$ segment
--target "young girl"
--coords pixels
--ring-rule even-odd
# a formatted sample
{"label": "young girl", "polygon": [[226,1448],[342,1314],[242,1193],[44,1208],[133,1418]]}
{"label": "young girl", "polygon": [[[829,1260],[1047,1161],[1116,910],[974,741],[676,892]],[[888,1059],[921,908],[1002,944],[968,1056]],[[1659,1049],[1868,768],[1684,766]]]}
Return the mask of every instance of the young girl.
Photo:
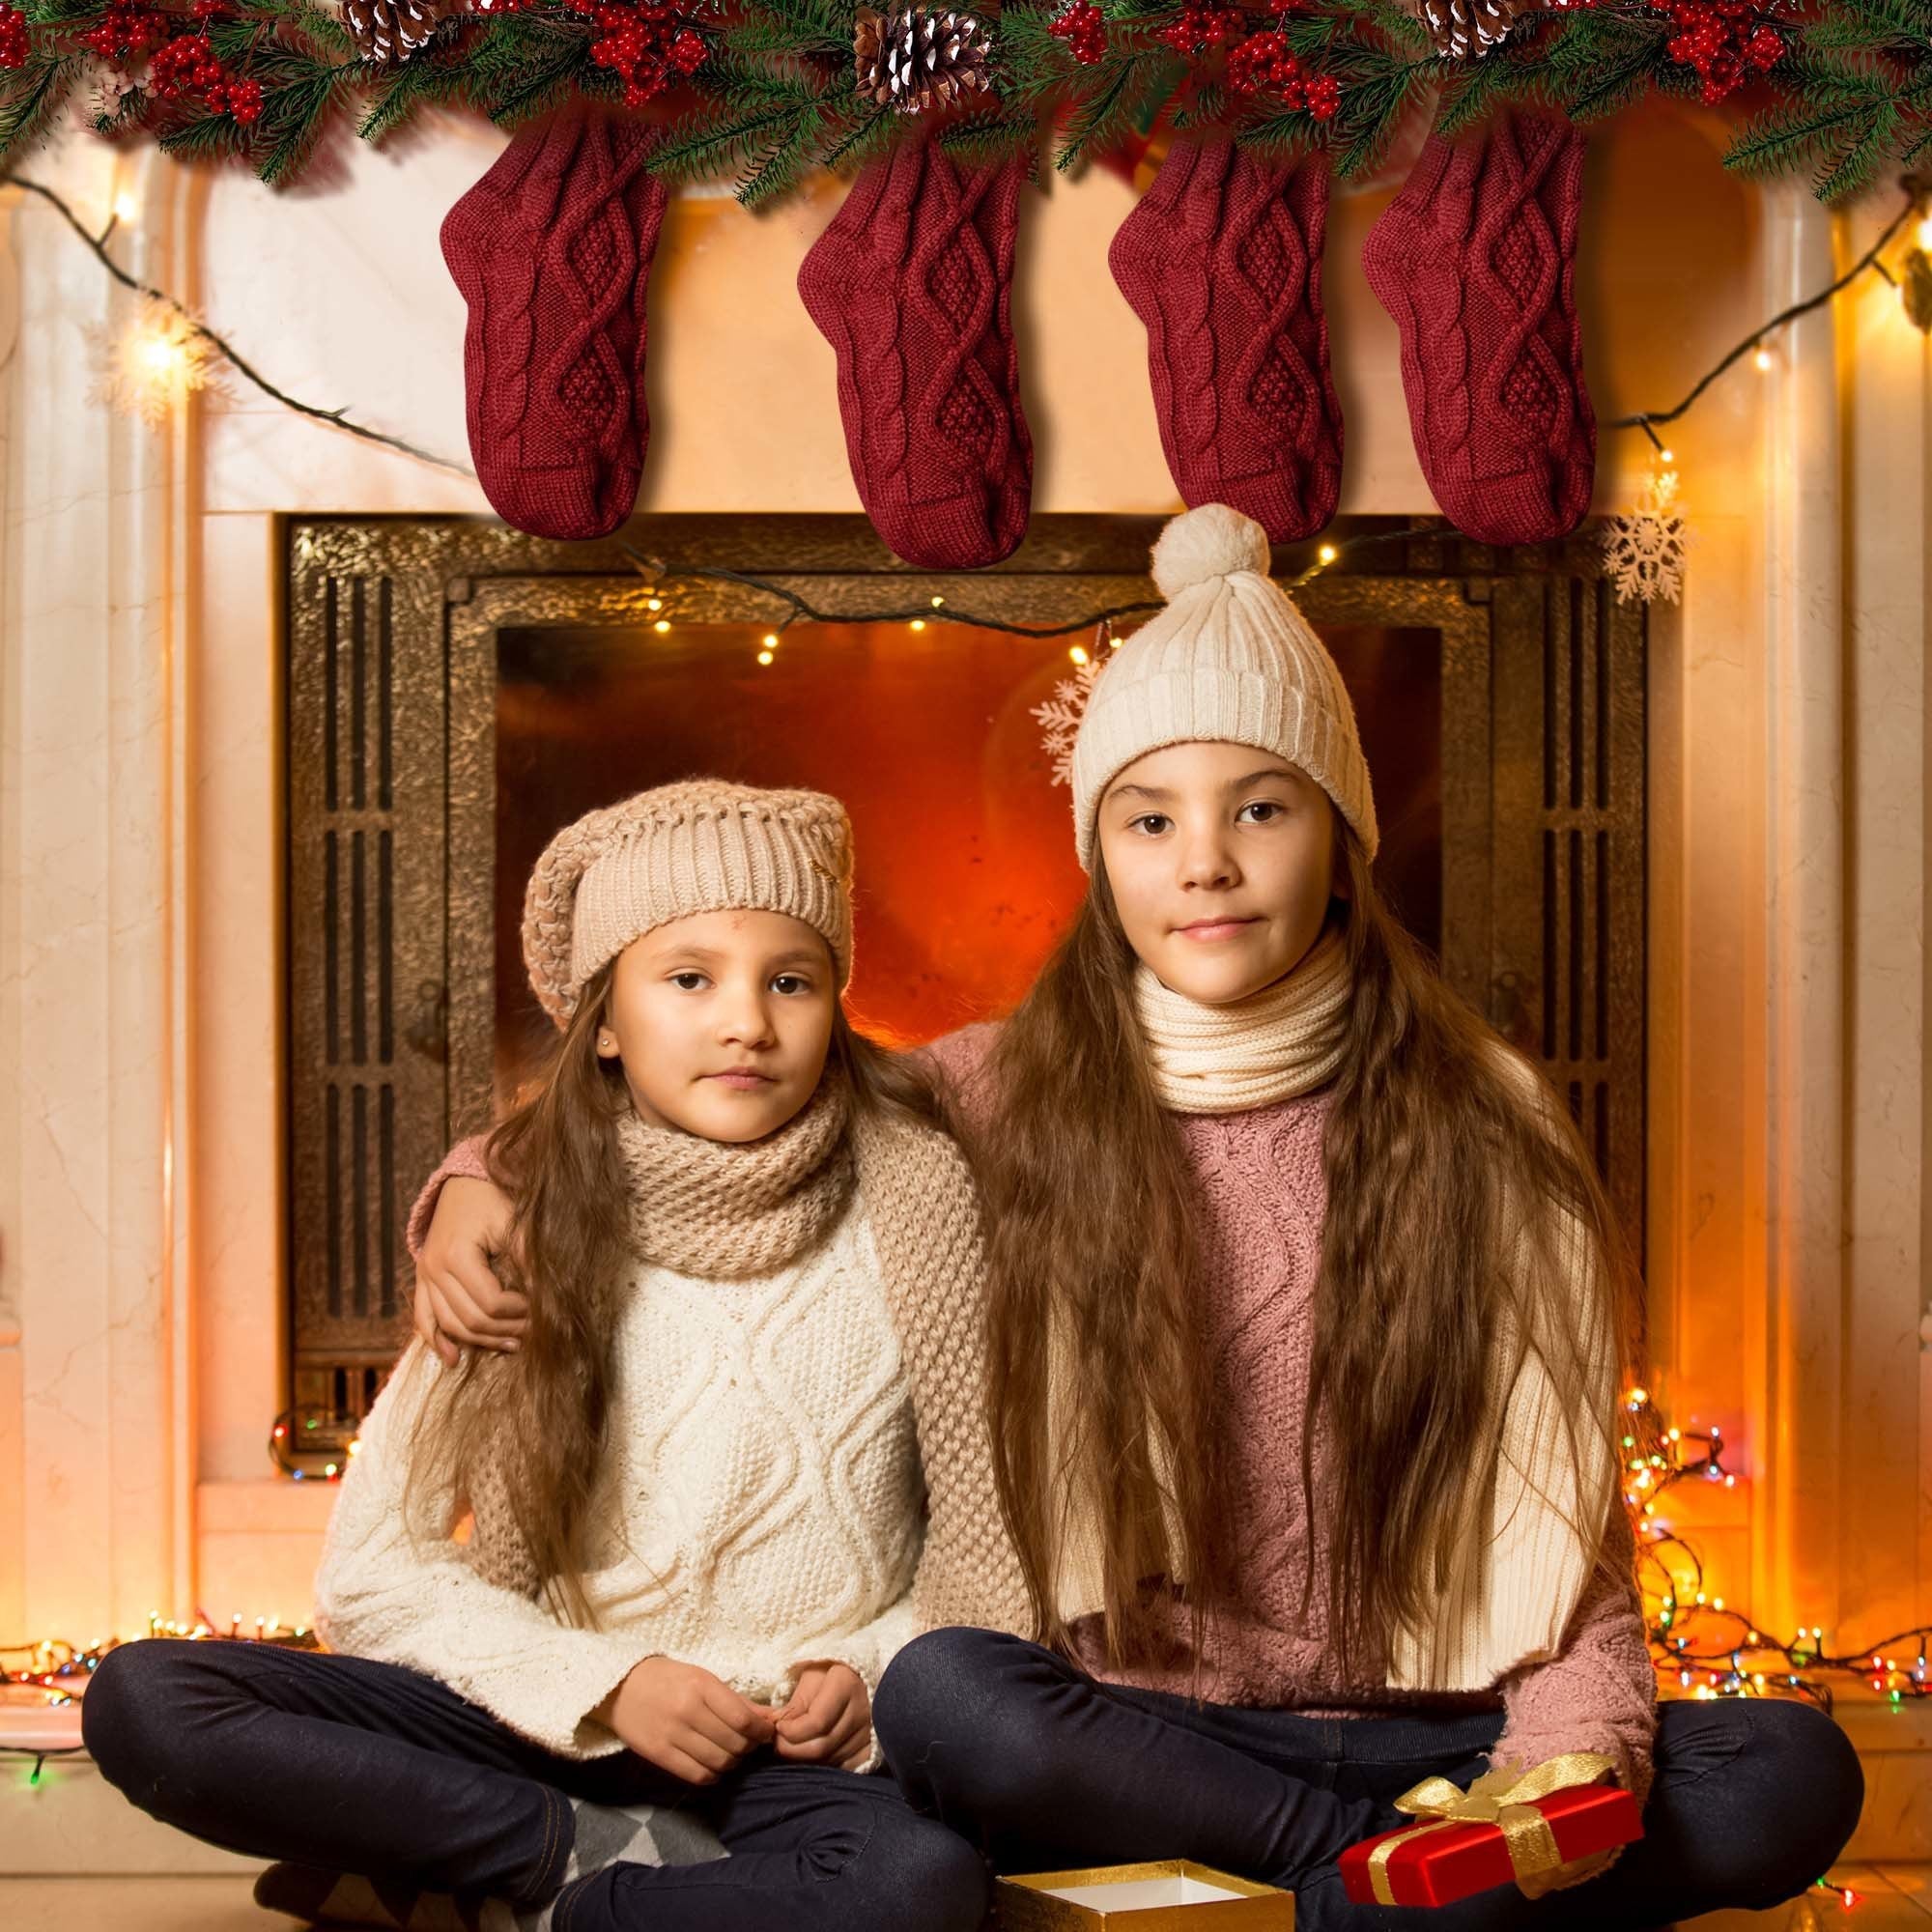
{"label": "young girl", "polygon": [[838,999],[850,973],[850,827],[834,799],[697,781],[648,792],[566,829],[540,860],[526,902],[525,957],[562,1039],[538,1092],[490,1138],[486,1164],[511,1204],[518,1284],[537,1284],[526,1346],[449,1367],[414,1343],[370,1414],[335,1510],[318,1585],[318,1627],[335,1654],[146,1640],[105,1658],[84,1700],[84,1737],[105,1775],[156,1816],[239,1851],[288,1861],[264,1879],[262,1902],[331,1922],[489,1923],[585,1932],[669,1928],[975,1928],[985,1907],[984,1867],[959,1837],[912,1812],[879,1766],[868,1700],[897,1648],[935,1622],[1019,1622],[1025,1594],[1000,1527],[974,1372],[984,1266],[972,1182],[954,1146],[921,1119],[919,1085],[847,1027]]}
{"label": "young girl", "polygon": [[[1433,1914],[1441,1926],[1635,1927],[1793,1896],[1825,1871],[1856,1823],[1862,1780],[1841,1732],[1810,1707],[1761,1699],[1657,1705],[1620,1488],[1619,1378],[1634,1309],[1601,1186],[1570,1120],[1538,1074],[1456,1000],[1377,897],[1375,808],[1350,705],[1331,659],[1268,572],[1265,533],[1216,504],[1170,524],[1153,555],[1167,608],[1124,643],[1096,684],[1074,753],[1076,846],[1094,883],[1072,932],[1012,1019],[940,1041],[990,1208],[989,1402],[994,1454],[1041,1642],[983,1629],[940,1630],[907,1645],[887,1673],[874,1715],[891,1762],[917,1805],[989,1844],[1009,1869],[1180,1856],[1293,1888],[1304,1928],[1384,1925],[1390,1913],[1346,1902],[1334,1862],[1347,1845],[1406,1821],[1391,1801],[1432,1773],[1464,1785],[1493,1765],[1594,1752],[1646,1808],[1637,1845]],[[480,1256],[502,1207],[482,1195],[440,1212],[422,1320],[503,1321],[502,1346],[528,1312],[488,1281]]]}

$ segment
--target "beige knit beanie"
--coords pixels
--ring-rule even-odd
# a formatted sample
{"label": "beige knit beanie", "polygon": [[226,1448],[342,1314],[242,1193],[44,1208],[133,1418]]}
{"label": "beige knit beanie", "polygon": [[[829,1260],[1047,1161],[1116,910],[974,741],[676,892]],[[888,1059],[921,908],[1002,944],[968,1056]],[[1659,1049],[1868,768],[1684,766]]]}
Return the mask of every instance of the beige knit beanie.
{"label": "beige knit beanie", "polygon": [[1184,742],[1226,741],[1267,751],[1294,764],[1327,792],[1373,859],[1378,840],[1372,792],[1350,701],[1332,658],[1288,594],[1269,578],[1270,543],[1262,526],[1227,504],[1205,504],[1169,521],[1152,550],[1152,577],[1168,604],[1112,653],[1094,682],[1071,757],[1077,849],[1082,867],[1091,870],[1098,806],[1109,784],[1126,767],[1151,751]]}
{"label": "beige knit beanie", "polygon": [[570,1022],[585,981],[639,936],[670,921],[712,910],[764,910],[791,915],[822,934],[831,948],[841,992],[850,980],[853,851],[849,818],[838,800],[813,791],[758,789],[715,780],[694,780],[654,788],[585,815],[554,837],[534,867],[526,895],[523,948],[530,981],[542,1006],[560,1029]]}

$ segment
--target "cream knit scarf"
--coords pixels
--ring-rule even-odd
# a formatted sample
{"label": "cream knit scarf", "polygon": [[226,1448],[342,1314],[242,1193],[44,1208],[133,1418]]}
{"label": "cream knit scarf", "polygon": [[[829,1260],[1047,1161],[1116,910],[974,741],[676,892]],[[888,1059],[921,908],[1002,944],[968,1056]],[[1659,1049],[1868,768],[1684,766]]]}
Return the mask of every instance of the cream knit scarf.
{"label": "cream knit scarf", "polygon": [[649,1124],[627,1109],[618,1127],[619,1151],[627,1182],[632,1245],[641,1260],[706,1279],[731,1279],[769,1273],[813,1246],[839,1221],[851,1198],[856,1176],[850,1134],[852,1104],[849,1085],[842,1077],[827,1076],[804,1110],[776,1132],[750,1144],[729,1144]]}
{"label": "cream knit scarf", "polygon": [[1330,926],[1286,978],[1240,1001],[1224,1006],[1206,1005],[1166,987],[1145,963],[1136,968],[1135,997],[1159,1099],[1168,1111],[1186,1114],[1231,1113],[1263,1107],[1320,1089],[1333,1078],[1341,1064],[1352,985],[1341,929]]}

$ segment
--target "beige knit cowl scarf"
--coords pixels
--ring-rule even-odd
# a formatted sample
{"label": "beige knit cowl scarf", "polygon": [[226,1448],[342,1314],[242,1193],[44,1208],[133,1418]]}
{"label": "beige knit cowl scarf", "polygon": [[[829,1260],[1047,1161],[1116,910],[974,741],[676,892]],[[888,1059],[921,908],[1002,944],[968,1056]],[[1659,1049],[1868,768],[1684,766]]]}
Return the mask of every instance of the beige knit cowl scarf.
{"label": "beige knit cowl scarf", "polygon": [[731,1279],[768,1273],[810,1250],[838,1224],[850,1205],[856,1179],[850,1088],[844,1078],[826,1078],[803,1111],[777,1132],[752,1143],[730,1144],[647,1123],[627,1109],[618,1126],[619,1154],[626,1179],[631,1243],[640,1260],[706,1279]]}
{"label": "beige knit cowl scarf", "polygon": [[[759,1142],[731,1146],[649,1126],[628,1116],[618,1129],[634,1248],[641,1261],[708,1281],[747,1277],[782,1267],[829,1238],[849,1211],[865,1212],[908,1384],[928,1499],[923,1550],[912,1587],[913,1601],[929,1627],[959,1624],[1031,1633],[1026,1586],[1002,1519],[983,1417],[985,1258],[979,1194],[964,1157],[951,1137],[901,1113],[859,1105],[844,1076],[829,1068],[813,1099],[790,1123]],[[501,1479],[487,1475],[474,1486],[471,1561],[490,1580],[534,1598],[542,1581],[509,1512]]]}

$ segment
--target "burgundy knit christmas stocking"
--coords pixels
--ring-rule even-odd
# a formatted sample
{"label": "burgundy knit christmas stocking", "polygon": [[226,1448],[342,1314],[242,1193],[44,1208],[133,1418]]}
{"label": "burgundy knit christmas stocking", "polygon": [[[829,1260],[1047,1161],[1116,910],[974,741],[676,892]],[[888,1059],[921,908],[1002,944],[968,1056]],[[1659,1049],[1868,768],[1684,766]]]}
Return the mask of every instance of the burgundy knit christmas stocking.
{"label": "burgundy knit christmas stocking", "polygon": [[1327,325],[1321,301],[1321,266],[1328,194],[1328,169],[1318,157],[1298,167],[1246,154],[1225,140],[1202,144],[1183,139],[1173,144],[1151,189],[1116,233],[1108,257],[1116,282],[1148,329],[1150,372],[1165,455],[1177,487],[1188,505],[1224,501],[1257,520],[1276,543],[1302,538],[1324,526],[1334,515],[1341,480],[1344,425],[1329,371]]}
{"label": "burgundy knit christmas stocking", "polygon": [[998,561],[1015,549],[1028,526],[1033,449],[1019,395],[1009,307],[1022,161],[988,167],[962,167],[928,140],[914,137],[865,167],[831,223],[802,263],[797,285],[810,317],[837,351],[839,405],[852,474],[867,514],[883,541],[902,559],[929,568],[977,568]]}
{"label": "burgundy knit christmas stocking", "polygon": [[472,456],[489,501],[507,522],[535,536],[591,540],[612,531],[634,510],[649,427],[643,378],[648,271],[668,192],[642,165],[655,135],[636,121],[578,108],[519,131],[503,154],[449,212],[440,229],[443,256],[469,306],[465,357],[468,427]]}
{"label": "burgundy knit christmas stocking", "polygon": [[1373,292],[1399,325],[1404,384],[1416,451],[1437,504],[1460,529],[1482,542],[1503,544],[1546,541],[1567,535],[1588,510],[1597,433],[1582,371],[1573,281],[1585,137],[1564,122],[1500,116],[1486,128],[1451,143],[1432,136],[1406,184],[1367,239],[1363,262]]}

